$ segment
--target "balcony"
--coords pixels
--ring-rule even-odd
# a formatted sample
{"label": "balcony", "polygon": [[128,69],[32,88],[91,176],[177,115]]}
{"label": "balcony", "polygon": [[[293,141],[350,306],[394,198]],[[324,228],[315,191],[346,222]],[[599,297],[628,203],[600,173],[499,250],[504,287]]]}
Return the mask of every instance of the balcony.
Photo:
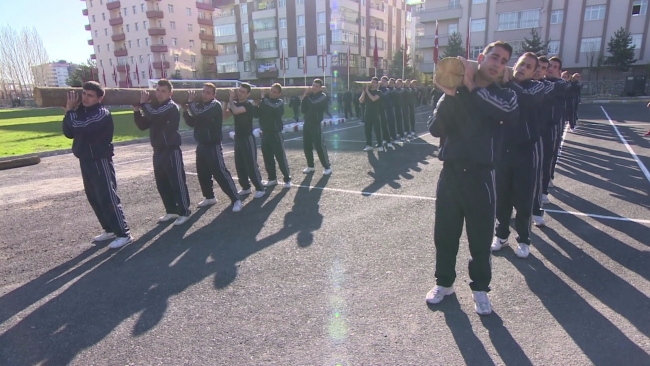
{"label": "balcony", "polygon": [[124,41],[125,39],[125,34],[123,33],[114,33],[111,37],[112,41],[115,42]]}
{"label": "balcony", "polygon": [[107,11],[108,10],[118,9],[122,6],[121,5],[120,1],[113,1],[109,0],[106,4]]}
{"label": "balcony", "polygon": [[252,18],[255,19],[273,18],[277,16],[277,12],[275,3],[271,1],[262,1],[257,5],[257,9],[252,13]]}
{"label": "balcony", "polygon": [[156,70],[160,70],[161,68],[165,69],[169,69],[170,67],[170,63],[167,61],[156,61],[152,63],[152,68]]}
{"label": "balcony", "polygon": [[164,53],[168,52],[168,46],[166,45],[152,45],[151,48],[151,52],[160,53]]}
{"label": "balcony", "polygon": [[258,68],[256,72],[256,76],[258,79],[273,78],[278,78],[279,74],[279,70],[274,66],[270,69],[263,69]]}
{"label": "balcony", "polygon": [[214,43],[215,39],[214,35],[213,34],[201,33],[199,35],[199,39],[203,41],[208,41]]}
{"label": "balcony", "polygon": [[91,59],[95,60],[96,58],[96,54],[91,54],[90,57]]}
{"label": "balcony", "polygon": [[94,43],[92,39],[88,40],[88,45],[94,45]]}
{"label": "balcony", "polygon": [[123,57],[128,55],[128,50],[126,49],[121,49],[119,50],[115,50],[114,52],[114,56],[117,57]]}
{"label": "balcony", "polygon": [[201,54],[205,56],[215,56],[215,58],[218,54],[218,50],[214,49],[203,49],[202,47],[201,52]]}
{"label": "balcony", "polygon": [[147,11],[146,14],[147,18],[151,19],[154,18],[164,18],[164,14],[163,11],[157,10],[153,10],[151,11]]}
{"label": "balcony", "polygon": [[420,23],[427,23],[434,22],[438,20],[458,19],[462,17],[462,7],[459,5],[451,5],[453,6],[443,7],[439,8],[427,9],[419,13]]}
{"label": "balcony", "polygon": [[84,9],[83,8],[82,13],[84,16],[88,16],[88,9]]}
{"label": "balcony", "polygon": [[117,17],[119,18],[113,18],[109,19],[109,24],[112,26],[119,25],[123,24],[123,18],[121,17]]}
{"label": "balcony", "polygon": [[213,20],[210,18],[197,18],[197,22],[201,25],[209,26],[212,27],[213,25]]}
{"label": "balcony", "polygon": [[151,36],[162,36],[166,35],[166,29],[164,28],[159,28],[151,27],[153,28],[148,28],[148,34]]}
{"label": "balcony", "polygon": [[116,68],[117,71],[120,72],[127,72],[127,68],[126,64],[122,65],[118,65]]}
{"label": "balcony", "polygon": [[214,17],[213,20],[214,25],[220,25],[235,24],[236,22],[236,17],[233,15],[229,13],[221,13],[223,14]]}
{"label": "balcony", "polygon": [[[416,48],[433,48],[435,44],[435,35],[428,35],[424,36],[420,36],[417,38],[418,42],[419,42],[417,47],[416,45]],[[438,39],[439,47],[447,46],[448,42],[449,36],[448,34],[439,34]]]}
{"label": "balcony", "polygon": [[211,0],[205,0],[207,1],[203,2],[196,1],[196,8],[199,9],[203,10],[212,11],[214,10]]}
{"label": "balcony", "polygon": [[225,72],[221,73],[218,73],[218,78],[221,80],[237,80],[241,79],[241,77],[240,72]]}
{"label": "balcony", "polygon": [[385,12],[386,8],[384,4],[382,3],[376,3],[374,4],[370,4],[370,9],[369,13],[370,17],[374,17],[379,19],[383,19],[385,16]]}
{"label": "balcony", "polygon": [[85,26],[85,30],[89,31],[91,30],[91,26],[92,25],[88,24],[86,25]]}

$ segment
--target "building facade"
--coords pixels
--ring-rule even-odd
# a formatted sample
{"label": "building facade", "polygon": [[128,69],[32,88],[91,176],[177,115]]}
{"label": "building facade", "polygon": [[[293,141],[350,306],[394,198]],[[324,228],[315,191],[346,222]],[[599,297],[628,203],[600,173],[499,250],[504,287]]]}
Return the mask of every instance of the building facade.
{"label": "building facade", "polygon": [[41,65],[33,66],[31,71],[34,81],[34,85],[38,86],[57,87],[64,87],[68,85],[67,80],[69,76],[75,69],[75,65],[67,62],[64,59],[59,61],[43,64]]}
{"label": "building facade", "polygon": [[511,62],[518,56],[520,47],[525,38],[531,39],[531,29],[535,29],[544,41],[549,41],[549,55],[562,57],[564,68],[577,69],[595,67],[599,55],[608,56],[607,44],[615,31],[622,27],[631,33],[636,47],[637,64],[646,64],[650,58],[650,48],[647,44],[649,18],[647,12],[648,0],[428,0],[421,6],[415,7],[414,12],[420,17],[416,40],[417,51],[423,56],[421,71],[429,73],[433,71],[433,55],[436,21],[438,21],[439,43],[439,53],[441,58],[450,35],[457,31],[465,41],[469,27],[470,33],[470,57],[476,59],[484,46],[493,41],[501,39],[512,44],[516,51]]}

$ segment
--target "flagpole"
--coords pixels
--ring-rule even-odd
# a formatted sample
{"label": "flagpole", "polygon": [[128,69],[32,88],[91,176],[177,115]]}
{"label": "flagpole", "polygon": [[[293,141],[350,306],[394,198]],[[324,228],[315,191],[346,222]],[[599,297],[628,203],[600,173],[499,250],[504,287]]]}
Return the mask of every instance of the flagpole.
{"label": "flagpole", "polygon": [[404,80],[405,76],[406,58],[406,36],[406,28],[404,28],[404,39],[405,41],[403,49],[403,55],[402,76],[402,80]]}

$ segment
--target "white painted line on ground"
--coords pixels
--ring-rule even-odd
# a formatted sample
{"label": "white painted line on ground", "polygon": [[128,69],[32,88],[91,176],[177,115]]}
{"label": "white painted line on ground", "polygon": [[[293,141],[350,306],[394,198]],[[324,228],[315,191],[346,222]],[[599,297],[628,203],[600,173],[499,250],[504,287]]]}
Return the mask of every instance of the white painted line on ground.
{"label": "white painted line on ground", "polygon": [[608,120],[610,124],[614,129],[619,138],[623,143],[636,162],[650,184],[650,173],[646,167],[633,150],[622,135],[615,124],[613,122],[603,106],[600,107]]}
{"label": "white painted line on ground", "polygon": [[644,224],[650,224],[650,220],[639,219],[627,218],[628,217],[610,216],[584,213],[580,212],[569,211],[549,209],[544,209],[545,212],[553,213],[566,214],[576,216],[588,217],[598,219],[602,219],[618,221],[623,221],[639,223]]}

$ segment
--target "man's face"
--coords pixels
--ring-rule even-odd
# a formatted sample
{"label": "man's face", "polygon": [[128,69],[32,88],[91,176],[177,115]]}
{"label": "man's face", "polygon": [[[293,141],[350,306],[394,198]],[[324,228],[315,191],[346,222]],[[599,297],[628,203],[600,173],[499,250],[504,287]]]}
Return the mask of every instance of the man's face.
{"label": "man's face", "polygon": [[248,98],[249,94],[248,90],[244,87],[240,87],[237,92],[238,100],[241,102],[246,101]]}
{"label": "man's face", "polygon": [[372,81],[371,81],[370,85],[370,89],[372,90],[376,90],[378,87],[378,81],[374,80]]}
{"label": "man's face", "polygon": [[404,87],[406,88],[410,88],[410,83],[411,85],[410,81],[405,81],[404,83]]}
{"label": "man's face", "polygon": [[417,83],[416,81],[412,81],[411,84],[411,88],[417,88]]}
{"label": "man's face", "polygon": [[101,102],[103,98],[104,97],[98,97],[96,91],[92,90],[84,90],[86,89],[82,90],[82,105],[85,107],[89,107]]}
{"label": "man's face", "polygon": [[548,63],[544,62],[539,62],[539,64],[534,74],[533,79],[538,80],[539,80],[545,77],[548,67]]}
{"label": "man's face", "polygon": [[514,68],[514,78],[519,82],[531,79],[536,69],[536,61],[534,58],[527,56],[521,56],[518,61]]}
{"label": "man's face", "polygon": [[270,98],[275,99],[279,98],[281,93],[276,87],[272,87],[269,94]]}
{"label": "man's face", "polygon": [[387,85],[388,81],[386,79],[382,79],[381,82],[381,86],[383,87],[387,87]]}
{"label": "man's face", "polygon": [[318,83],[314,82],[312,85],[311,89],[312,93],[318,93],[322,90],[322,86]]}
{"label": "man's face", "polygon": [[214,99],[215,95],[215,92],[213,88],[206,86],[204,86],[202,90],[202,98],[203,102],[209,102]]}
{"label": "man's face", "polygon": [[397,81],[396,83],[396,87],[400,89],[403,87],[403,81]]}
{"label": "man's face", "polygon": [[155,95],[157,100],[162,103],[171,98],[172,92],[169,87],[165,86],[160,86],[159,84],[156,88]]}
{"label": "man's face", "polygon": [[567,71],[563,71],[565,72],[562,72],[561,77],[563,80],[568,81],[570,80],[570,76],[568,72]]}
{"label": "man's face", "polygon": [[560,67],[560,63],[557,61],[550,61],[548,67],[546,75],[547,76],[551,78],[557,78],[559,77]]}
{"label": "man's face", "polygon": [[480,54],[478,59],[479,67],[479,72],[483,78],[492,82],[495,82],[500,79],[503,74],[510,57],[510,53],[504,48],[499,46],[494,46],[486,55]]}
{"label": "man's face", "polygon": [[575,74],[572,76],[572,80],[580,82],[581,80],[581,75],[579,74]]}
{"label": "man's face", "polygon": [[395,82],[396,81],[392,80],[390,81],[389,82],[389,87],[394,88],[395,86]]}

